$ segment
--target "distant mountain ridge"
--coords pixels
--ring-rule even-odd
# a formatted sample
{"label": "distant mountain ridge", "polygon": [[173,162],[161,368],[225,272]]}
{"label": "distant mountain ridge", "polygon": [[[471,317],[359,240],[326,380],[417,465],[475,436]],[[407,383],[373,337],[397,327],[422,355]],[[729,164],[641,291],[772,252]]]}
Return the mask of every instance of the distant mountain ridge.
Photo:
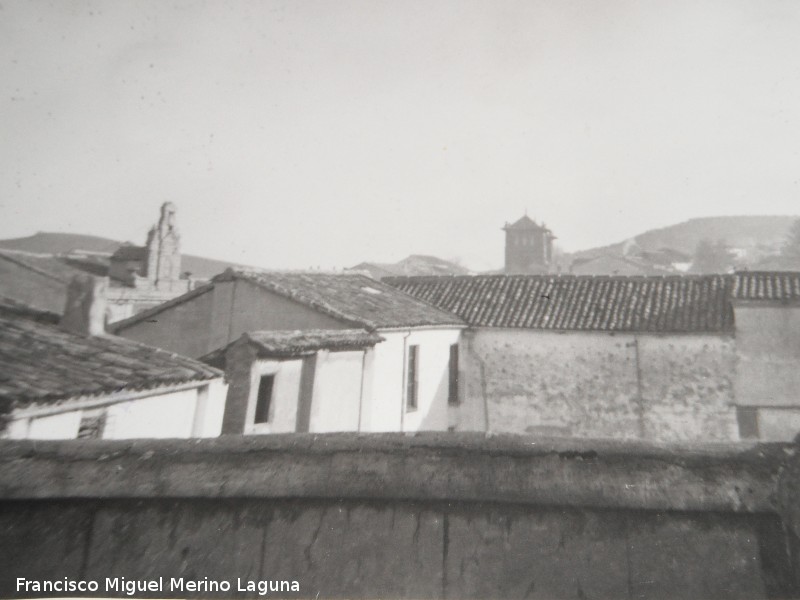
{"label": "distant mountain ridge", "polygon": [[732,248],[740,250],[745,261],[754,263],[767,256],[780,250],[791,226],[800,216],[780,215],[778,216],[728,216],[696,218],[666,227],[649,230],[630,239],[606,246],[592,248],[571,253],[568,256],[573,259],[584,259],[602,255],[614,255],[623,256],[633,243],[642,251],[654,252],[665,249],[675,250],[691,256],[701,240],[723,240]]}
{"label": "distant mountain ridge", "polygon": [[[97,236],[51,232],[38,232],[32,236],[0,240],[0,249],[10,250],[40,254],[57,254],[61,255],[78,252],[85,252],[111,255],[120,247],[127,243]],[[222,272],[228,268],[241,268],[242,265],[183,253],[181,261],[182,272],[190,272],[195,278],[208,279]]]}
{"label": "distant mountain ridge", "polygon": [[454,262],[428,255],[411,255],[395,263],[385,263],[363,262],[347,270],[366,271],[375,279],[391,276],[445,275],[462,275],[471,273],[468,269]]}

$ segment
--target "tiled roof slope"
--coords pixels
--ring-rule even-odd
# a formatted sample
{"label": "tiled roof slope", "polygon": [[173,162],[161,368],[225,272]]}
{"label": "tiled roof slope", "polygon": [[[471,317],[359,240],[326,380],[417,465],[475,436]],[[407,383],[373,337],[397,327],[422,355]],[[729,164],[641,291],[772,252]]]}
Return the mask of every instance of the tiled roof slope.
{"label": "tiled roof slope", "polygon": [[293,330],[257,331],[245,333],[242,337],[226,346],[213,351],[199,359],[218,368],[225,369],[227,351],[230,347],[245,341],[253,345],[259,358],[291,358],[311,355],[320,350],[340,351],[363,350],[385,340],[375,333],[357,329],[343,330],[315,330]]}
{"label": "tiled roof slope", "polygon": [[222,373],[198,361],[124,339],[111,336],[83,336],[63,331],[56,326],[25,317],[16,311],[0,305],[0,405],[6,408],[33,403],[55,403],[72,397],[110,394],[115,392],[151,389],[171,384],[212,379],[223,375]]}
{"label": "tiled roof slope", "polygon": [[54,312],[40,310],[33,307],[10,298],[0,296],[0,315],[10,318],[15,317],[28,319],[36,322],[57,325],[61,319],[60,315]]}
{"label": "tiled roof slope", "polygon": [[553,275],[492,275],[482,276],[386,278],[382,281],[443,309],[454,312],[472,326],[565,330],[674,333],[732,333],[734,324],[730,300],[732,277],[724,275],[656,277],[637,276],[627,277],[561,276]]}
{"label": "tiled roof slope", "polygon": [[293,300],[328,315],[353,325],[369,329],[398,327],[464,325],[463,321],[452,313],[446,312],[417,299],[395,288],[360,274],[307,272],[255,272],[230,270],[214,278],[214,283],[235,278],[242,278],[272,292]]}
{"label": "tiled roof slope", "polygon": [[315,352],[319,350],[358,350],[373,346],[384,340],[379,335],[361,330],[306,330],[304,331],[264,331],[250,332],[246,334],[247,338],[258,350],[259,355],[265,357],[285,357],[298,356]]}
{"label": "tiled roof slope", "polygon": [[66,287],[71,278],[85,272],[67,264],[55,257],[19,252],[0,250],[0,295],[22,302],[40,309],[59,312],[63,310],[66,299]]}
{"label": "tiled roof slope", "polygon": [[800,301],[800,272],[782,272],[778,271],[768,272],[736,272],[733,292],[733,299],[739,301],[769,301],[796,302]]}

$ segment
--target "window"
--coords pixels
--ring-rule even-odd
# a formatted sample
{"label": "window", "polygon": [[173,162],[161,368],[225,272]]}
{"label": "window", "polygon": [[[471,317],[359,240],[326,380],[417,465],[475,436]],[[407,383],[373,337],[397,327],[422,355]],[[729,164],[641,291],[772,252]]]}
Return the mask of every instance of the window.
{"label": "window", "polygon": [[257,396],[254,424],[267,423],[270,421],[270,411],[275,375],[265,375],[260,378]]}
{"label": "window", "polygon": [[458,362],[459,359],[458,344],[454,344],[450,346],[449,369],[448,405],[459,405],[458,374],[459,365]]}
{"label": "window", "polygon": [[77,439],[101,439],[105,428],[106,416],[105,410],[99,411],[87,411],[82,414],[79,426]]}
{"label": "window", "polygon": [[759,435],[758,413],[757,409],[738,407],[737,410],[737,416],[740,438],[745,439],[757,439]]}
{"label": "window", "polygon": [[406,399],[406,407],[408,411],[416,410],[418,405],[418,392],[419,370],[419,345],[412,345],[408,347],[407,376]]}

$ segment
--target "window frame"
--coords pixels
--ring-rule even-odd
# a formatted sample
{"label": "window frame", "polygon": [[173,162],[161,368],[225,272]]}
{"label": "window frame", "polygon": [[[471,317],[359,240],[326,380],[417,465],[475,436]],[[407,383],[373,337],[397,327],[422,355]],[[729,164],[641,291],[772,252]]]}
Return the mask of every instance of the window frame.
{"label": "window frame", "polygon": [[[277,373],[262,373],[258,375],[257,384],[257,388],[254,401],[254,409],[252,423],[255,427],[269,424],[273,421],[274,413],[274,396],[276,377]],[[268,397],[265,398],[266,394],[265,390],[268,389],[264,385],[265,380],[269,380],[268,393]],[[264,402],[266,403],[266,408],[261,408]],[[266,415],[262,414],[266,411]],[[258,419],[263,418],[263,420]]]}
{"label": "window frame", "polygon": [[448,363],[448,406],[456,406],[460,405],[459,372],[459,363],[460,355],[458,342],[450,345],[450,351]]}
{"label": "window frame", "polygon": [[405,402],[406,412],[413,412],[417,410],[419,406],[419,378],[420,348],[418,344],[412,344],[408,346],[406,360],[406,379]]}

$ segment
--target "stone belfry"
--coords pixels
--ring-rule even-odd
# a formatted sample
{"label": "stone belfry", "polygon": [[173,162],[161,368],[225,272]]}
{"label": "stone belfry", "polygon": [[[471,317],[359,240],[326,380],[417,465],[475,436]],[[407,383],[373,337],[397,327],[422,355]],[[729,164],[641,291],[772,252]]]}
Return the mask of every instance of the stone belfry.
{"label": "stone belfry", "polygon": [[172,202],[165,202],[161,207],[161,214],[157,225],[153,226],[148,233],[146,247],[146,256],[145,275],[149,283],[154,289],[168,291],[178,287],[181,271],[180,236],[175,221],[176,207]]}
{"label": "stone belfry", "polygon": [[557,238],[544,224],[540,225],[526,215],[512,224],[507,223],[503,228],[506,234],[505,257],[505,264],[504,273],[509,274],[539,274],[553,272],[553,241]]}

